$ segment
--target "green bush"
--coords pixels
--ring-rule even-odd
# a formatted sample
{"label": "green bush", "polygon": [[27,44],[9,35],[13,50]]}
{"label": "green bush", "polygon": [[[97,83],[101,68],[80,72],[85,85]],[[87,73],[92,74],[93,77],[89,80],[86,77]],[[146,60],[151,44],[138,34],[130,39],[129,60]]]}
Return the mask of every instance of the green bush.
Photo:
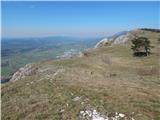
{"label": "green bush", "polygon": [[134,52],[134,55],[137,56],[148,56],[150,53],[152,46],[151,47],[150,42],[148,38],[144,37],[137,37],[139,38],[135,38],[132,40],[132,44],[131,48]]}

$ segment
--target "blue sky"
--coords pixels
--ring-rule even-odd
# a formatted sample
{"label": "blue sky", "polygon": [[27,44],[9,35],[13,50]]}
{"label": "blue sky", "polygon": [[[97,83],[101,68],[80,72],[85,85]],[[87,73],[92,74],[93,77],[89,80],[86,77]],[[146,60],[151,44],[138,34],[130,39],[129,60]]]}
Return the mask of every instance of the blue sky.
{"label": "blue sky", "polygon": [[79,36],[106,36],[119,31],[128,30],[141,27],[158,28],[158,21],[160,2],[129,2],[111,2],[107,1],[99,2],[89,2],[83,1],[79,2],[73,1],[68,2],[60,1],[62,2],[50,1],[47,2],[43,1],[34,1],[26,2],[22,1],[13,2],[2,2],[2,37],[28,37],[39,36],[37,37],[44,36],[64,35]]}

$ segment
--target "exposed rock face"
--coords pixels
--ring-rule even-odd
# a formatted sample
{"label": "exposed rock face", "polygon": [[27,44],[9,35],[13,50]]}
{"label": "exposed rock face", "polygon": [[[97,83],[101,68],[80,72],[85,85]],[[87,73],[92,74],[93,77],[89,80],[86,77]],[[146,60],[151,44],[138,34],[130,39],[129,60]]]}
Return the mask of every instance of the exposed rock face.
{"label": "exposed rock face", "polygon": [[106,46],[110,46],[116,44],[121,44],[122,43],[123,44],[130,40],[131,40],[131,39],[133,36],[132,32],[133,32],[132,30],[131,32],[127,32],[123,34],[117,35],[110,37],[102,39],[102,40],[95,45],[95,48],[97,48]]}
{"label": "exposed rock face", "polygon": [[38,67],[37,67],[33,64],[27,64],[27,65],[21,68],[16,72],[14,73],[10,81],[14,81],[22,79],[26,77],[26,76],[30,76],[36,74]]}
{"label": "exposed rock face", "polygon": [[110,39],[106,38],[103,39],[95,45],[95,48],[101,47],[109,45],[111,45],[112,41]]}

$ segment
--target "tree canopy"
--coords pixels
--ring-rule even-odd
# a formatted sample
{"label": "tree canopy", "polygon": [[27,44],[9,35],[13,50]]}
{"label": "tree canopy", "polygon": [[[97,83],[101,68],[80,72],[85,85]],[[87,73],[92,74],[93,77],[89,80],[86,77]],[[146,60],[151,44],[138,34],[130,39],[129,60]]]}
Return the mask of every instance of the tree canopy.
{"label": "tree canopy", "polygon": [[134,51],[134,55],[137,56],[145,56],[143,55],[148,56],[149,55],[152,45],[151,47],[150,42],[148,38],[144,37],[137,37],[132,40],[132,45],[131,49]]}

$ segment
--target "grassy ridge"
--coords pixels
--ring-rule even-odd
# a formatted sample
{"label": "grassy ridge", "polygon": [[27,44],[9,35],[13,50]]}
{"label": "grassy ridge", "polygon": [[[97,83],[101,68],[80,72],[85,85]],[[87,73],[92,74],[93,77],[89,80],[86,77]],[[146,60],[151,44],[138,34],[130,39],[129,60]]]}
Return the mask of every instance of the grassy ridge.
{"label": "grassy ridge", "polygon": [[[60,60],[54,61],[52,60],[40,63],[38,68],[41,69],[43,73],[38,73],[35,75],[26,77],[24,80],[20,80],[15,82],[10,82],[2,85],[2,119],[6,120],[9,119],[15,120],[18,119],[35,119],[39,120],[50,119],[56,120],[63,119],[63,120],[68,119],[74,120],[78,119],[78,117],[80,110],[91,109],[95,109],[107,116],[112,116],[116,112],[120,112],[125,114],[128,120],[132,117],[136,120],[152,120],[150,119],[159,120],[160,118],[160,91],[159,87],[160,83],[159,76],[159,44],[157,39],[160,37],[160,34],[154,32],[146,31],[141,33],[137,32],[136,34],[139,36],[144,36],[149,38],[151,42],[154,47],[150,56],[138,58],[132,56],[131,46],[130,43],[126,45],[117,45],[110,47],[104,48],[92,49],[86,52],[86,56],[78,58],[74,58],[65,60]],[[80,97],[80,99],[76,101],[73,100],[77,97]]]}

